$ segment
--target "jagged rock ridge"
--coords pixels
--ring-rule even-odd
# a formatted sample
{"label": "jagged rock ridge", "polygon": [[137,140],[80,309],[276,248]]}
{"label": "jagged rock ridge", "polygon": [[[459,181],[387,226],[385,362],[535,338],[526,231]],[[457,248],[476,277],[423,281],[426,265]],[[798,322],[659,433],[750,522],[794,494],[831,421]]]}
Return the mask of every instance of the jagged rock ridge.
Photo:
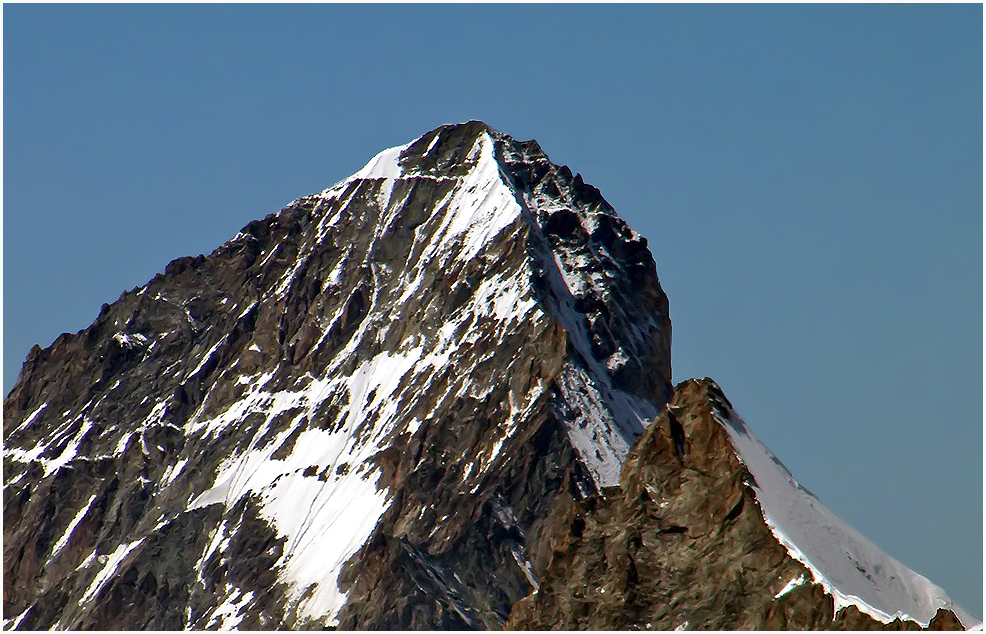
{"label": "jagged rock ridge", "polygon": [[[248,226],[210,255],[176,260],[146,285],[124,294],[87,329],[32,350],[4,406],[4,619],[11,628],[277,628],[333,626],[370,629],[500,628],[532,600],[560,561],[553,547],[558,521],[573,503],[595,504],[626,480],[631,448],[671,396],[669,308],[644,239],[626,226],[595,188],[550,162],[535,142],[519,142],[478,122],[442,127],[407,145],[384,151],[352,177]],[[791,553],[773,531],[772,549]],[[867,615],[852,625],[883,626]]]}
{"label": "jagged rock ridge", "polygon": [[689,380],[678,385],[667,410],[639,437],[623,467],[620,484],[586,500],[558,502],[551,518],[550,557],[539,591],[515,604],[507,629],[696,630],[961,629],[978,621],[946,598],[942,590],[886,555],[841,520],[804,489],[750,431],[714,380]]}

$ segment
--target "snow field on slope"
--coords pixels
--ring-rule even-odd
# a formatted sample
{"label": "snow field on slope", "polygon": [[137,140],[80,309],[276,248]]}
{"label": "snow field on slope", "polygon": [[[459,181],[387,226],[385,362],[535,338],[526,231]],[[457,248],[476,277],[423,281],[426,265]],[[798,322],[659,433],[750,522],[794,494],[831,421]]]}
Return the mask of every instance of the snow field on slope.
{"label": "snow field on slope", "polygon": [[412,144],[410,143],[383,150],[374,157],[362,168],[346,180],[365,179],[392,178],[397,178],[401,177],[403,173],[402,169],[399,165],[400,154]]}
{"label": "snow field on slope", "polygon": [[460,260],[467,261],[473,258],[485,244],[519,217],[521,210],[511,189],[506,186],[500,176],[499,164],[494,155],[494,144],[488,133],[483,133],[470,152],[470,157],[478,156],[478,163],[463,180],[461,187],[467,193],[474,192],[472,196],[465,197],[453,209],[446,235],[463,235],[463,247],[456,257]]}
{"label": "snow field on slope", "polygon": [[[250,449],[222,463],[213,487],[190,502],[189,509],[222,502],[228,509],[242,496],[250,494],[261,502],[261,513],[287,541],[279,566],[281,578],[289,583],[300,616],[333,621],[347,598],[337,587],[338,575],[344,562],[365,543],[389,504],[388,492],[377,487],[379,474],[368,466],[368,459],[387,446],[393,433],[414,432],[422,422],[409,416],[409,404],[421,393],[428,393],[438,370],[447,366],[462,341],[506,334],[518,321],[530,318],[537,305],[528,280],[500,274],[484,281],[452,321],[444,324],[429,347],[400,345],[397,352],[382,353],[361,364],[351,376],[337,376],[342,366],[372,336],[373,313],[381,298],[374,297],[362,327],[328,366],[325,379],[308,378],[303,388],[272,393],[265,389],[274,372],[245,379],[251,387],[241,399],[210,420],[191,419],[185,431],[215,438],[252,412],[262,412],[266,418]],[[433,232],[418,265],[409,273],[420,279],[423,264],[435,257],[440,264],[455,259],[470,259],[520,215],[520,207],[500,178],[491,140],[484,134],[471,149],[477,163],[439,204],[443,223]],[[382,179],[377,199],[383,220],[392,220],[401,202],[394,199],[394,179],[402,177],[397,161],[401,147],[380,154],[355,177]],[[510,415],[492,431],[503,435],[491,443],[492,450],[469,467],[475,477],[490,467],[507,437],[516,429],[516,419],[530,409],[545,387],[539,386],[521,397],[510,394]],[[330,431],[308,428],[298,434],[289,455],[278,461],[272,455],[296,428],[312,418],[321,403],[330,398],[345,402],[347,415]],[[224,553],[237,526],[227,526],[223,520],[199,561],[199,569],[214,552]],[[255,446],[278,414],[297,409],[293,423],[262,448]],[[436,402],[440,405],[476,387],[457,375]],[[278,284],[279,295],[288,292],[301,268],[299,263]],[[226,603],[239,602],[232,588]],[[217,611],[225,625],[228,610]],[[324,480],[303,473],[319,473]],[[423,382],[424,388],[408,388]],[[338,186],[331,195],[343,192]]]}
{"label": "snow field on slope", "polygon": [[[267,398],[247,397],[254,405],[231,407],[234,418],[252,411],[263,411],[268,417],[268,426],[278,413],[301,405],[303,409],[295,421],[263,449],[253,449],[222,464],[213,487],[188,504],[190,509],[220,502],[231,508],[242,495],[259,494],[262,516],[271,522],[278,534],[288,539],[279,566],[283,580],[290,582],[300,615],[315,618],[328,617],[330,624],[347,597],[338,589],[336,580],[344,562],[366,542],[389,503],[387,490],[377,488],[378,473],[365,466],[369,458],[387,446],[391,433],[416,429],[420,422],[406,414],[415,391],[408,387],[417,378],[433,376],[449,360],[451,341],[445,341],[446,346],[426,355],[421,346],[401,355],[382,354],[360,365],[352,376],[332,381],[312,381],[304,392],[268,394]],[[273,453],[301,421],[340,386],[349,392],[348,414],[335,432],[308,428],[297,437],[292,452],[282,460],[273,459]],[[221,527],[199,562],[204,563],[216,550],[223,552],[235,527]],[[511,416],[523,415],[541,393],[536,390],[518,404],[523,410],[511,410]],[[497,452],[479,458],[479,475],[489,467]],[[316,473],[328,474],[326,482],[303,472],[314,465]],[[516,427],[506,420],[501,428],[507,436]],[[361,438],[356,433],[368,421],[368,433]],[[407,375],[406,392],[394,394]],[[349,472],[339,473],[341,465],[349,465]],[[254,436],[263,437],[267,425]],[[313,584],[314,591],[301,598]]]}
{"label": "snow field on slope", "polygon": [[[445,243],[454,238],[461,238],[462,244],[456,259],[467,261],[473,258],[482,248],[520,215],[521,210],[512,191],[501,179],[499,164],[495,157],[494,143],[488,132],[479,135],[467,154],[466,161],[475,161],[474,165],[464,176],[459,178],[451,201],[447,200],[448,212],[443,215],[444,223],[433,233]],[[323,192],[324,198],[338,195],[341,186],[357,179],[371,180],[384,179],[379,202],[382,208],[393,207],[389,204],[395,178],[437,178],[423,173],[405,174],[399,163],[400,155],[414,142],[383,150],[358,172],[341,183]],[[438,139],[437,135],[424,154],[428,154]],[[444,205],[436,205],[436,210],[441,210]],[[387,218],[383,218],[382,226],[386,225]]]}
{"label": "snow field on slope", "polygon": [[558,379],[558,386],[565,402],[572,408],[571,419],[566,421],[569,439],[582,458],[598,487],[618,485],[621,466],[633,442],[633,438],[628,434],[620,433],[620,427],[607,400],[596,386],[596,381],[584,370],[568,363]]}
{"label": "snow field on slope", "polygon": [[[259,495],[262,514],[287,541],[279,566],[284,579],[290,582],[300,616],[333,618],[345,601],[335,582],[344,562],[364,543],[388,505],[386,492],[376,489],[377,474],[368,473],[363,464],[379,450],[397,422],[394,412],[398,404],[389,398],[402,378],[420,357],[420,347],[405,356],[382,354],[360,365],[352,376],[335,381],[312,380],[304,391],[275,394],[271,409],[247,407],[269,415],[266,426],[254,436],[260,439],[278,413],[301,406],[297,419],[264,448],[255,448],[222,463],[214,486],[189,504],[190,509],[222,501],[229,508],[238,498],[251,493]],[[348,415],[335,431],[307,428],[298,435],[290,455],[279,461],[272,455],[306,418],[311,418],[320,403],[340,388],[348,391]],[[365,419],[377,420],[369,435],[362,438],[356,433]],[[204,563],[216,549],[223,551],[223,541],[214,541],[201,557]],[[324,482],[314,475],[304,476],[304,471],[312,467],[328,479]],[[232,533],[236,526],[220,532]],[[339,468],[351,464],[349,471]]]}
{"label": "snow field on slope", "polygon": [[[769,449],[764,446],[735,411],[730,410],[728,419],[724,420],[715,412],[715,417],[728,433],[740,459],[755,479],[754,489],[766,522],[775,536],[793,558],[805,565],[812,574],[814,582],[820,584],[834,599],[836,612],[850,604],[885,624],[897,618],[914,621],[926,628],[939,608],[951,609],[966,628],[978,620],[953,603],[943,590],[885,553],[802,487]],[[784,587],[777,596],[793,588]]]}

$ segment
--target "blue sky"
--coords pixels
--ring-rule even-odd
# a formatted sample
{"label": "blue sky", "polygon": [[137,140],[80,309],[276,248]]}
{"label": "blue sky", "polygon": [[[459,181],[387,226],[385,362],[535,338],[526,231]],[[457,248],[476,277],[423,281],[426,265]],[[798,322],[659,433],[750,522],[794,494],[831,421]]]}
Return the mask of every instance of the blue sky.
{"label": "blue sky", "polygon": [[706,375],[716,379],[747,422],[808,489],[889,553],[943,587],[968,609],[982,615],[983,456],[982,327],[982,5],[4,5],[4,392],[8,392],[30,347],[89,326],[103,304],[146,282],[173,258],[209,252],[249,222],[350,175],[381,149],[408,141],[444,123],[480,119],[519,139],[536,138],[553,160],[583,174],[649,242],[672,310],[674,380]]}

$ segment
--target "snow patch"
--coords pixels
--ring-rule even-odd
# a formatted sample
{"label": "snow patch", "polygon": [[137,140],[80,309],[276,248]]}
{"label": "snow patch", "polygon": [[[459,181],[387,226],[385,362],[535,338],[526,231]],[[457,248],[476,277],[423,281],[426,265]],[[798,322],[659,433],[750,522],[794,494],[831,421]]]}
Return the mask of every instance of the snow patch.
{"label": "snow patch", "polygon": [[532,566],[530,562],[518,552],[517,548],[511,548],[511,553],[515,561],[524,574],[530,585],[534,588],[535,592],[539,591],[539,584],[532,574]]}
{"label": "snow patch", "polygon": [[124,452],[130,438],[133,434],[133,432],[127,432],[121,436],[113,452],[113,456],[118,456]]}
{"label": "snow patch", "polygon": [[441,134],[435,134],[427,147],[423,153],[423,156],[427,156],[431,151],[438,143]]}
{"label": "snow patch", "polygon": [[169,485],[178,477],[189,460],[187,457],[183,457],[176,462],[168,467],[162,477],[162,488]]}
{"label": "snow patch", "polygon": [[97,495],[93,494],[84,506],[71,521],[62,535],[53,547],[52,552],[48,559],[49,563],[53,561],[68,543],[72,533],[80,521],[85,517]]}
{"label": "snow patch", "polygon": [[83,425],[79,431],[68,444],[57,458],[50,460],[39,459],[42,463],[44,467],[44,478],[56,471],[69,462],[77,455],[78,448],[86,434],[93,428],[93,423],[86,415],[83,419]]}
{"label": "snow patch", "polygon": [[138,333],[129,335],[121,332],[113,334],[113,340],[123,347],[130,348],[146,345],[148,341],[146,337]]}
{"label": "snow patch", "polygon": [[24,618],[27,614],[33,607],[33,604],[28,606],[25,610],[16,617],[11,619],[4,619],[3,624],[3,630],[8,631],[13,630],[17,630],[19,625]]}
{"label": "snow patch", "polygon": [[45,445],[38,444],[30,450],[24,450],[14,447],[4,447],[4,457],[14,461],[26,464],[37,460],[45,450]]}
{"label": "snow patch", "polygon": [[216,351],[227,339],[227,335],[223,335],[202,357],[197,366],[186,376],[186,380],[196,375],[210,360]]}
{"label": "snow patch", "polygon": [[243,594],[241,590],[227,583],[226,587],[227,597],[225,601],[214,609],[205,628],[210,629],[217,629],[221,631],[228,631],[237,628],[243,618],[239,613],[241,609],[247,606],[254,596],[253,590]]}
{"label": "snow patch", "polygon": [[360,170],[347,180],[360,179],[395,178],[401,177],[403,172],[399,164],[399,159],[401,154],[411,143],[406,144],[386,149],[378,154]]}
{"label": "snow patch", "polygon": [[804,584],[806,580],[803,574],[792,579],[779,591],[774,596],[775,600],[784,596],[796,588]]}
{"label": "snow patch", "polygon": [[127,555],[131,552],[143,542],[145,537],[135,541],[119,545],[114,551],[107,556],[103,568],[99,571],[81,599],[80,603],[84,604],[96,597],[105,585],[115,573],[117,568]]}
{"label": "snow patch", "polygon": [[42,411],[47,407],[48,403],[46,401],[34,410],[25,418],[24,422],[15,429],[12,433],[16,433],[30,426]]}

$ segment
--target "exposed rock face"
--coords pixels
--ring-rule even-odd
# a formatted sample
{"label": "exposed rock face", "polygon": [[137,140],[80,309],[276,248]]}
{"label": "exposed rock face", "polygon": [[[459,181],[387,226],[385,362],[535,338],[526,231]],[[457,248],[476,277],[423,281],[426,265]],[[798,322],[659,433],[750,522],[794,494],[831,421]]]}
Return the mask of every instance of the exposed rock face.
{"label": "exposed rock face", "polygon": [[82,333],[61,336],[48,350],[33,349],[4,407],[4,615],[23,628],[301,627],[337,623],[345,627],[499,628],[513,603],[531,591],[541,523],[556,495],[586,495],[617,481],[619,466],[633,441],[671,392],[669,310],[644,239],[631,231],[594,189],[549,161],[534,142],[520,143],[475,122],[440,128],[407,146],[384,152],[352,178],[249,226],[210,255],[177,260],[144,287],[126,293]]}
{"label": "exposed rock face", "polygon": [[[540,591],[514,605],[507,627],[511,629],[671,630],[680,628],[706,630],[809,629],[922,629],[916,621],[897,618],[883,622],[851,605],[837,611],[833,596],[814,580],[811,570],[791,556],[765,522],[752,473],[741,461],[727,431],[716,415],[728,417],[731,407],[713,380],[689,380],[677,386],[671,405],[637,441],[622,470],[620,486],[604,489],[601,494],[577,502],[560,499],[551,517],[550,562],[541,576]],[[931,629],[963,629],[954,613],[939,607],[927,624]]]}
{"label": "exposed rock face", "polygon": [[[581,177],[551,163],[535,142],[518,142],[479,122],[439,128],[407,145],[383,152],[351,178],[248,226],[210,255],[176,260],[145,286],[123,294],[85,330],[32,350],[4,406],[4,619],[9,628],[135,629],[220,628],[498,629],[509,626],[537,628],[688,627],[874,627],[892,606],[848,603],[838,589],[864,573],[882,579],[870,560],[854,560],[862,573],[825,568],[767,503],[778,498],[753,461],[758,445],[710,382],[688,382],[674,394],[674,421],[661,411],[672,395],[668,306],[646,244]],[[914,582],[904,588],[921,594],[922,625],[957,625],[952,612],[935,612],[940,590]],[[782,588],[800,574],[807,583]]]}

